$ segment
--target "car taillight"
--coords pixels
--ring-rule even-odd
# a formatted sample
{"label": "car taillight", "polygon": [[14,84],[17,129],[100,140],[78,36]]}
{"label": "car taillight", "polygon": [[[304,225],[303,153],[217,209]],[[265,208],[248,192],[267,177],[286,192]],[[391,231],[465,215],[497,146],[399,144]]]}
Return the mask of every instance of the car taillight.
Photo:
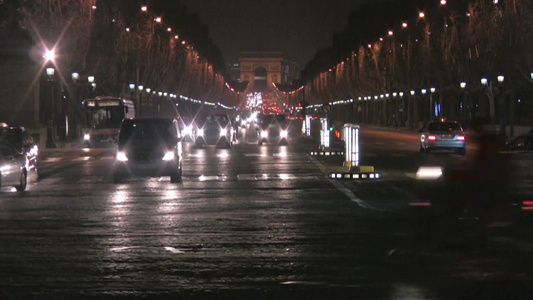
{"label": "car taillight", "polygon": [[465,136],[464,135],[460,135],[459,137],[458,135],[458,141],[465,141]]}
{"label": "car taillight", "polygon": [[434,135],[429,135],[428,138],[428,140],[432,141],[436,140],[436,136]]}

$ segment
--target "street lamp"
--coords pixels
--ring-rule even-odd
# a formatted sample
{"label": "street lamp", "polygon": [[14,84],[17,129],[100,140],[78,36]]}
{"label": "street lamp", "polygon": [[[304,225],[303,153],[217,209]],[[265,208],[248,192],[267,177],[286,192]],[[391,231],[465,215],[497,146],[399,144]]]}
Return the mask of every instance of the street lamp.
{"label": "street lamp", "polygon": [[131,83],[130,82],[129,86],[131,94],[131,98],[134,99],[135,84]]}
{"label": "street lamp", "polygon": [[494,95],[493,90],[492,81],[490,81],[486,78],[482,78],[481,80],[481,84],[485,87],[485,92],[489,99],[489,106],[490,112],[491,126],[494,127],[495,112],[494,101]]}
{"label": "street lamp", "polygon": [[[436,90],[436,88],[435,87],[431,87],[430,90],[430,107],[433,102],[432,96],[433,94]],[[438,117],[440,114],[440,102],[438,106],[436,102],[435,105],[437,107],[436,114]],[[431,114],[431,111],[430,112]]]}
{"label": "street lamp", "polygon": [[[463,95],[460,108],[461,113],[461,117],[464,118],[464,106],[466,103],[466,89],[467,83],[465,82],[461,82],[460,85],[462,92]],[[463,119],[462,121],[464,121]]]}
{"label": "street lamp", "polygon": [[[54,141],[54,121],[55,115],[54,82],[53,84],[54,79],[55,69],[52,67],[47,67],[45,71],[46,71],[50,94],[50,107],[48,111],[47,131],[47,135],[46,146],[48,148],[58,148],[57,147]],[[48,58],[48,53],[44,56]]]}
{"label": "street lamp", "polygon": [[74,71],[71,75],[72,80],[75,82],[78,80],[79,80],[79,73],[75,72]]}

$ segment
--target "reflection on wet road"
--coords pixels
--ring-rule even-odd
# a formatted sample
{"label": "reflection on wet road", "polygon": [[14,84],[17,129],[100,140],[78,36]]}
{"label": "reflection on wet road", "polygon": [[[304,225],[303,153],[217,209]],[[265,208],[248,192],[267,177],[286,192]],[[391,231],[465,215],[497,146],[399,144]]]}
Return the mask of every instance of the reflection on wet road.
{"label": "reflection on wet road", "polygon": [[[384,186],[407,184],[409,176],[401,176],[401,182],[386,178],[379,182],[364,184],[344,181],[340,185],[381,210],[362,208],[321,171],[319,164],[308,157],[303,148],[240,144],[231,149],[198,149],[186,147],[183,184],[171,184],[168,178],[131,179],[121,184],[112,184],[109,173],[112,151],[94,149],[88,153],[77,150],[47,154],[41,167],[43,175],[40,181],[31,183],[26,193],[0,192],[0,267],[4,279],[0,283],[0,298],[107,298],[120,297],[229,299],[464,299],[506,296],[515,300],[531,294],[531,253],[494,241],[497,237],[472,224],[439,222],[423,208],[408,209],[406,196]],[[391,166],[409,173],[401,161]]]}

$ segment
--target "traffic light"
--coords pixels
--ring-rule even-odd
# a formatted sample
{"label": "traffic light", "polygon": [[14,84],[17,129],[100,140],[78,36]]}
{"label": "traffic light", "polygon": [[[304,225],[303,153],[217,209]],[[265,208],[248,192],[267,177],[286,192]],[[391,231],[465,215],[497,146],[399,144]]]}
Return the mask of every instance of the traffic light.
{"label": "traffic light", "polygon": [[299,101],[298,106],[301,107],[302,105],[301,101],[300,103]]}

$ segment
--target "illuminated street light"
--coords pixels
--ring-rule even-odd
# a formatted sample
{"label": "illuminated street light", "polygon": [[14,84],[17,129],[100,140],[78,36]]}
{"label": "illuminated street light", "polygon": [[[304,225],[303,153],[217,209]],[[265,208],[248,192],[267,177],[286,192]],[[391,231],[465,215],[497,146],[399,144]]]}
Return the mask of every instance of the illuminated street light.
{"label": "illuminated street light", "polygon": [[88,76],[88,81],[89,83],[93,83],[95,79],[95,77],[93,76]]}
{"label": "illuminated street light", "polygon": [[77,81],[79,78],[79,73],[75,72],[74,71],[71,75],[71,77],[73,81]]}
{"label": "illuminated street light", "polygon": [[422,89],[421,91],[423,95],[424,93],[424,96],[427,92],[427,90],[426,89]]}
{"label": "illuminated street light", "polygon": [[465,82],[461,82],[460,85],[460,86],[463,90],[466,86],[468,84]]}
{"label": "illuminated street light", "polygon": [[55,59],[55,52],[52,48],[52,50],[46,50],[46,51],[43,57],[44,57],[44,58],[46,62],[51,61],[53,62]]}
{"label": "illuminated street light", "polygon": [[143,85],[139,85],[138,87],[139,91],[142,91],[144,89]]}
{"label": "illuminated street light", "polygon": [[497,77],[497,79],[499,83],[503,83],[505,78],[503,77],[505,76],[501,75]]}
{"label": "illuminated street light", "polygon": [[425,13],[423,12],[419,12],[419,18],[425,18]]}
{"label": "illuminated street light", "polygon": [[411,90],[410,93],[413,97],[414,96],[416,92],[413,90]]}
{"label": "illuminated street light", "polygon": [[147,7],[148,6],[144,5],[141,7],[141,11],[143,12],[147,12]]}
{"label": "illuminated street light", "polygon": [[482,78],[481,80],[481,84],[485,86],[488,84],[488,79],[486,78]]}
{"label": "illuminated street light", "polygon": [[53,67],[50,67],[46,68],[46,74],[51,77],[54,76],[55,72],[55,69]]}

